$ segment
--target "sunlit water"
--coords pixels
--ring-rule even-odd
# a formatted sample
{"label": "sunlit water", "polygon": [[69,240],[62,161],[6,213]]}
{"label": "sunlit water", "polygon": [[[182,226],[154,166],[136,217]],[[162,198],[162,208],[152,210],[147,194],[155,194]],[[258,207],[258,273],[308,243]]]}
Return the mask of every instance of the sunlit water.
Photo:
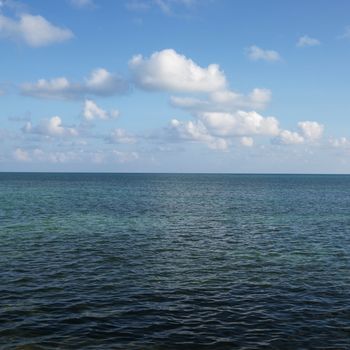
{"label": "sunlit water", "polygon": [[350,176],[212,175],[85,174],[0,174],[0,349],[350,349]]}

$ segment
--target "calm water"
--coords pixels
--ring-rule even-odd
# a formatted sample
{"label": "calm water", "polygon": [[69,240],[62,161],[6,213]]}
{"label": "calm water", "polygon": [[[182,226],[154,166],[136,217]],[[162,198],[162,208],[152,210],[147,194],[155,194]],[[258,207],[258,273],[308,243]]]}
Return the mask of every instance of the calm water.
{"label": "calm water", "polygon": [[350,349],[350,176],[204,175],[87,174],[4,174],[0,175],[0,349]]}

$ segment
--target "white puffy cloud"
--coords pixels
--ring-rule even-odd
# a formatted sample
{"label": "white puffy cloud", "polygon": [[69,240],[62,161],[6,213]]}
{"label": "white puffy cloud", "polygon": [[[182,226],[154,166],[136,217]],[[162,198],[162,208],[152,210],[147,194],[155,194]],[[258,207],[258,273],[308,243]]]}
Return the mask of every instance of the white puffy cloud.
{"label": "white puffy cloud", "polygon": [[117,128],[113,130],[108,138],[108,141],[111,143],[131,144],[135,143],[136,142],[136,138],[132,135],[128,133],[123,129],[119,128]]}
{"label": "white puffy cloud", "polygon": [[34,15],[22,13],[17,20],[0,14],[0,37],[22,42],[32,47],[39,47],[61,42],[71,39],[74,35],[69,29],[57,27],[49,22],[43,17],[39,15]]}
{"label": "white puffy cloud", "polygon": [[33,126],[31,122],[27,122],[23,128],[23,132],[28,133],[39,134],[45,136],[55,137],[76,136],[78,135],[78,131],[74,128],[62,126],[62,119],[58,116],[54,116],[49,119],[44,119],[40,121],[38,125]]}
{"label": "white puffy cloud", "polygon": [[238,111],[234,113],[214,112],[205,112],[197,114],[196,120],[183,122],[176,119],[172,120],[168,129],[170,133],[169,139],[176,139],[201,142],[206,144],[210,148],[224,151],[228,149],[234,139],[238,137],[238,141],[242,146],[251,147],[255,144],[252,136],[278,136],[280,131],[277,119],[273,117],[264,117],[255,112]]}
{"label": "white puffy cloud", "polygon": [[315,141],[321,138],[324,130],[324,126],[314,121],[304,121],[298,123],[298,128],[300,129],[301,133],[306,139],[311,141]]}
{"label": "white puffy cloud", "polygon": [[[147,89],[188,92],[189,96],[170,96],[170,105],[189,111],[194,119],[193,121],[181,121],[173,119],[168,128],[170,139],[193,141],[205,143],[211,148],[225,150],[229,148],[235,137],[242,146],[252,147],[254,143],[253,136],[273,137],[273,143],[286,144],[295,144],[314,143],[322,137],[324,127],[320,123],[309,121],[298,122],[298,131],[292,131],[280,129],[279,122],[275,117],[262,115],[255,111],[265,108],[271,98],[271,91],[267,89],[256,88],[246,95],[230,90],[224,75],[216,65],[215,74],[208,76],[209,68],[202,68],[198,66],[191,60],[177,53],[173,50],[164,50],[159,52],[155,52],[149,59],[145,59],[141,56],[136,56],[128,63],[134,76],[134,81],[141,87]],[[263,50],[255,46],[251,49],[252,59],[279,60],[280,56],[276,52],[269,50]],[[123,138],[117,132],[116,139]]]}
{"label": "white puffy cloud", "polygon": [[[247,112],[241,109],[263,109],[271,99],[271,90],[256,88],[246,95],[228,89],[225,75],[217,65],[211,65],[206,68],[200,67],[191,60],[171,49],[153,53],[150,58],[146,59],[139,55],[130,60],[129,66],[136,84],[142,88],[150,90],[159,90],[185,92],[193,95],[185,96],[171,96],[170,101],[172,106],[184,109],[191,113],[195,120],[183,122],[173,119],[168,129],[173,137],[178,139],[205,143],[211,148],[225,150],[229,147],[232,137],[242,137],[240,144],[251,147],[255,141],[249,136],[256,135],[276,136],[279,132],[278,120],[273,117],[264,117],[254,111]],[[205,97],[199,97],[194,94],[205,93]]]}
{"label": "white puffy cloud", "polygon": [[302,144],[305,140],[304,139],[300,134],[296,132],[292,132],[288,130],[282,130],[278,136],[275,140],[276,143],[288,145]]}
{"label": "white puffy cloud", "polygon": [[210,64],[206,69],[199,66],[189,58],[179,54],[174,49],[166,49],[152,54],[150,58],[146,59],[141,55],[134,56],[129,62],[129,67],[133,75],[134,82],[141,88],[147,90],[162,90],[180,92],[212,92],[226,87],[226,77],[217,64]]}
{"label": "white puffy cloud", "polygon": [[309,143],[313,143],[321,138],[324,130],[324,126],[314,121],[303,121],[298,123],[299,132],[294,132],[287,130],[282,130],[276,138],[274,142],[287,145]]}
{"label": "white puffy cloud", "polygon": [[120,88],[125,89],[125,82],[121,80],[121,78],[115,75],[110,73],[110,72],[103,68],[98,68],[93,70],[90,76],[86,81],[86,86],[87,90],[94,94],[101,95],[110,95],[116,92],[120,92]]}
{"label": "white puffy cloud", "polygon": [[84,103],[83,112],[83,116],[86,120],[90,121],[94,119],[100,119],[105,120],[113,118],[117,118],[119,115],[119,111],[117,110],[113,110],[109,112],[103,109],[96,104],[93,100],[87,99],[86,99]]}
{"label": "white puffy cloud", "polygon": [[309,35],[305,35],[299,38],[297,43],[296,46],[299,47],[317,46],[321,44],[321,43],[318,39],[307,36]]}
{"label": "white puffy cloud", "polygon": [[210,131],[213,134],[219,136],[240,136],[263,135],[273,136],[279,134],[279,125],[278,120],[274,117],[264,117],[254,111],[246,112],[248,111],[238,111],[234,113],[206,112],[199,114],[199,117]]}
{"label": "white puffy cloud", "polygon": [[271,62],[277,61],[281,60],[280,54],[276,51],[272,50],[266,50],[259,47],[255,45],[251,45],[246,51],[249,59],[255,61],[261,60]]}
{"label": "white puffy cloud", "polygon": [[113,74],[103,68],[97,68],[91,72],[90,76],[80,83],[71,82],[65,77],[54,78],[50,80],[40,79],[35,83],[23,83],[21,86],[21,92],[23,95],[47,99],[78,99],[93,95],[98,96],[109,96],[126,92],[128,88],[128,83],[116,74]]}
{"label": "white puffy cloud", "polygon": [[172,119],[170,123],[169,130],[173,138],[178,139],[189,141],[203,142],[211,149],[223,150],[227,150],[229,146],[229,143],[226,139],[212,136],[207,129],[204,124],[200,121],[190,121],[182,122],[176,119]]}

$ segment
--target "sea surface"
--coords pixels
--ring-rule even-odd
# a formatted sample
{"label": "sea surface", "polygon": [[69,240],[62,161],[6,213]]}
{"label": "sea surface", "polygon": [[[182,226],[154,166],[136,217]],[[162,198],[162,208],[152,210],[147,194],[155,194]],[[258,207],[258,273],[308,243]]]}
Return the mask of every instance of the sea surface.
{"label": "sea surface", "polygon": [[266,349],[350,349],[350,176],[305,175],[124,174],[0,173],[0,349]]}

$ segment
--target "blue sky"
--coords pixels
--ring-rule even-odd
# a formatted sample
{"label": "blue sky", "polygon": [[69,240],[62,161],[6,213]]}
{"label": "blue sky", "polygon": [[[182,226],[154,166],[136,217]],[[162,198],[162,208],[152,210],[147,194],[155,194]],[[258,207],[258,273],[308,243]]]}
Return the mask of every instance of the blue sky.
{"label": "blue sky", "polygon": [[350,101],[349,97],[350,27],[350,3],[346,0],[281,1],[273,0],[135,0],[105,1],[99,0],[20,1],[2,0],[0,4],[0,50],[1,54],[0,77],[0,171],[216,172],[350,173]]}

